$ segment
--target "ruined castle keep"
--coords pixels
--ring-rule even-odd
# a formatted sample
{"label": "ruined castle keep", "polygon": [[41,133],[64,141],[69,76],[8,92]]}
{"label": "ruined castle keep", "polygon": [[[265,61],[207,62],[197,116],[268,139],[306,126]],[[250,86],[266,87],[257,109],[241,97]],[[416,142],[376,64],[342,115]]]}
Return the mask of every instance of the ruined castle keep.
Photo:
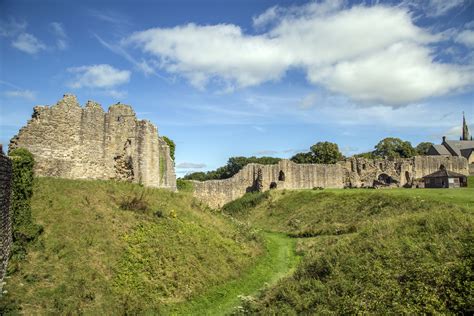
{"label": "ruined castle keep", "polygon": [[134,111],[130,106],[122,104],[112,105],[106,113],[99,104],[89,100],[84,108],[80,106],[75,95],[65,95],[62,99],[54,106],[36,106],[31,119],[10,142],[9,150],[20,147],[28,149],[35,157],[35,174],[39,176],[47,176],[74,179],[110,179],[123,180],[142,184],[146,186],[176,190],[176,178],[168,144],[158,134],[158,130],[151,122],[144,120],[138,120]]}
{"label": "ruined castle keep", "polygon": [[401,159],[377,159],[351,158],[333,165],[321,164],[297,164],[287,160],[283,160],[274,165],[248,164],[230,179],[202,181],[193,181],[195,197],[212,207],[217,208],[242,196],[247,192],[258,191],[265,191],[271,189],[310,189],[315,187],[330,188],[389,186],[394,187],[409,187],[416,186],[417,181],[424,176],[439,170],[441,166],[449,170],[467,175],[469,171],[468,161],[463,157],[421,156],[411,158]]}

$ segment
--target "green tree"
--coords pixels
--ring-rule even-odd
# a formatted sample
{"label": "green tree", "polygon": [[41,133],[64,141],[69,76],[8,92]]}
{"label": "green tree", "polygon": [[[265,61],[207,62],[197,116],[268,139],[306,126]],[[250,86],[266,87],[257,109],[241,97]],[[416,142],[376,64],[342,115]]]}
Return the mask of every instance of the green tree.
{"label": "green tree", "polygon": [[433,143],[429,142],[421,142],[415,148],[418,155],[427,155],[428,150],[433,146]]}
{"label": "green tree", "polygon": [[337,144],[325,141],[327,142],[319,142],[314,145],[310,148],[313,154],[315,163],[330,164],[334,164],[344,158],[341,152],[340,152]]}
{"label": "green tree", "polygon": [[290,160],[296,163],[303,164],[309,163],[313,163],[313,154],[310,152],[306,152],[302,153],[298,153],[291,157]]}
{"label": "green tree", "polygon": [[162,136],[163,140],[167,143],[170,148],[170,156],[173,161],[175,161],[175,151],[176,145],[173,140],[165,136]]}
{"label": "green tree", "polygon": [[188,174],[183,177],[183,179],[188,180],[192,180],[203,181],[207,180],[207,176],[205,172],[195,172]]}
{"label": "green tree", "polygon": [[374,157],[373,152],[365,152],[363,153],[355,154],[354,157],[360,158],[373,159]]}
{"label": "green tree", "polygon": [[340,151],[337,144],[325,141],[326,142],[319,142],[310,147],[311,151],[310,152],[298,153],[289,159],[296,163],[314,163],[329,164],[333,164],[343,159],[344,157]]}
{"label": "green tree", "polygon": [[373,153],[375,157],[384,158],[382,157],[395,158],[408,158],[412,157],[416,155],[416,150],[412,146],[410,142],[402,140],[398,138],[389,137],[382,140],[376,145]]}
{"label": "green tree", "polygon": [[189,180],[196,180],[201,181],[217,179],[225,179],[231,177],[237,173],[245,166],[250,163],[269,164],[274,164],[278,163],[282,159],[273,157],[254,157],[256,156],[248,157],[239,156],[229,158],[226,165],[215,170],[209,171],[205,173],[203,172],[195,172],[187,175],[182,179]]}

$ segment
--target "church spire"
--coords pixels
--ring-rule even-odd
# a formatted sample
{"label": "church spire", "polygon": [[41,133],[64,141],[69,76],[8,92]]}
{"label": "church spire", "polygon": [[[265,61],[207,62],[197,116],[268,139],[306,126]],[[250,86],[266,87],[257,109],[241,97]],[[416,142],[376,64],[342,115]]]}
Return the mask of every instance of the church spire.
{"label": "church spire", "polygon": [[461,140],[470,140],[469,136],[469,132],[467,124],[465,118],[464,111],[463,113],[463,120],[462,135]]}

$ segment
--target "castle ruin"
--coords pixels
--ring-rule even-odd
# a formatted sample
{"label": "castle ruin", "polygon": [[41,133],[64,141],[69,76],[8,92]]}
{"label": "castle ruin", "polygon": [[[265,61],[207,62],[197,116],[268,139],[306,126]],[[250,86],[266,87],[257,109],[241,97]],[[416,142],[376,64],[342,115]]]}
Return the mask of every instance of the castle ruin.
{"label": "castle ruin", "polygon": [[316,187],[327,188],[391,187],[412,187],[417,185],[419,179],[438,170],[443,167],[449,170],[467,175],[469,174],[469,167],[467,159],[463,157],[439,156],[418,156],[411,158],[387,159],[378,159],[352,158],[333,164],[297,164],[288,160],[283,160],[273,165],[249,164],[231,178],[221,180],[193,181],[194,191],[194,196],[211,207],[217,208],[242,196],[247,192],[264,191],[271,189],[311,189]]}
{"label": "castle ruin", "polygon": [[39,176],[45,176],[75,179],[110,179],[123,180],[142,184],[146,186],[176,190],[176,179],[173,162],[170,156],[170,149],[167,143],[158,135],[158,130],[151,122],[144,120],[138,120],[134,111],[130,106],[122,104],[112,105],[105,113],[100,104],[90,101],[82,108],[74,95],[65,95],[62,99],[54,106],[36,106],[31,119],[10,142],[9,150],[21,147],[29,150],[35,157],[35,174]]}

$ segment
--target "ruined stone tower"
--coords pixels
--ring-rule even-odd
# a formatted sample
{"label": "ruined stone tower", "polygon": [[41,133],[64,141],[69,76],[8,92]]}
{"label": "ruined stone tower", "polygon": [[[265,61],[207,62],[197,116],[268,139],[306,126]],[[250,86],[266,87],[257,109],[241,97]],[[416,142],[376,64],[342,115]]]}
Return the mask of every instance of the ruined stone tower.
{"label": "ruined stone tower", "polygon": [[169,146],[158,134],[157,128],[150,122],[145,120],[137,120],[135,113],[130,106],[121,104],[112,105],[106,113],[99,104],[89,100],[83,109],[74,95],[65,95],[62,99],[54,106],[36,106],[31,119],[10,142],[10,150],[19,147],[28,149],[35,157],[35,171],[37,175],[77,179],[113,179],[129,181],[153,187],[176,189],[176,179],[173,162],[170,156]]}

